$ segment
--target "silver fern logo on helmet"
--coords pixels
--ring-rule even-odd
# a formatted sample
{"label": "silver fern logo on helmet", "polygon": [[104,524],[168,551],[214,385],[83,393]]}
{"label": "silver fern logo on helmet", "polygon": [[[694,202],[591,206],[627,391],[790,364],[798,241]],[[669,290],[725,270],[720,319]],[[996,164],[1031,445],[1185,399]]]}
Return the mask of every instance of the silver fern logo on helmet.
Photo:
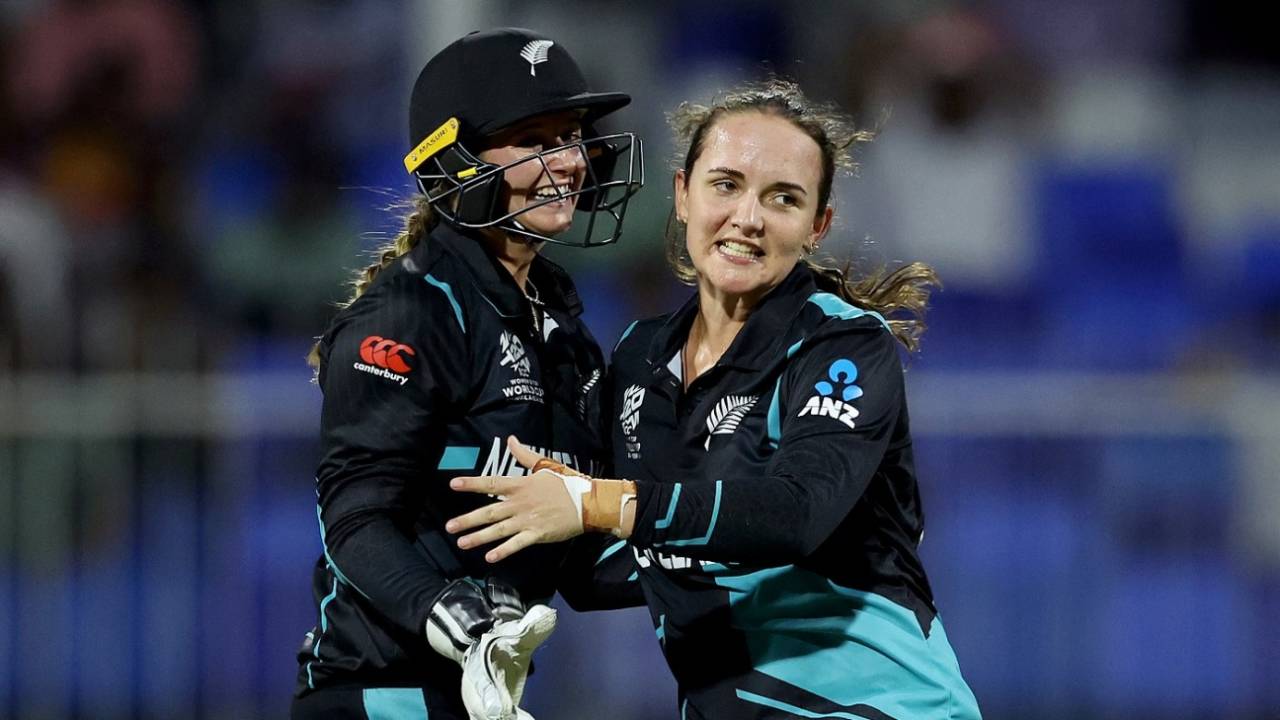
{"label": "silver fern logo on helmet", "polygon": [[536,76],[536,65],[546,62],[548,59],[548,51],[555,42],[548,40],[533,40],[526,44],[519,53],[521,57],[530,63],[530,72],[531,76]]}

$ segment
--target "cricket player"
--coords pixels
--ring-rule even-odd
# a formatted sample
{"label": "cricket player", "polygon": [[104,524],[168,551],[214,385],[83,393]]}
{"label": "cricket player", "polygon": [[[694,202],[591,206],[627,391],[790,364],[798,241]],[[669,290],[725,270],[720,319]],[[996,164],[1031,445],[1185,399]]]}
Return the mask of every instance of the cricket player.
{"label": "cricket player", "polygon": [[355,295],[333,320],[312,353],[324,399],[322,415],[323,456],[317,474],[317,513],[324,550],[313,571],[317,621],[298,654],[299,669],[292,718],[435,719],[527,719],[519,705],[532,652],[554,629],[556,613],[545,605],[558,589],[576,609],[642,604],[631,556],[619,553],[601,563],[600,537],[544,546],[511,561],[488,565],[479,551],[458,549],[444,532],[444,520],[490,501],[449,491],[448,479],[461,474],[526,475],[502,440],[517,431],[542,453],[582,472],[598,472],[606,459],[601,412],[603,354],[580,319],[582,306],[569,275],[538,253],[580,221],[591,230],[578,242],[592,246],[617,240],[628,200],[642,182],[640,142],[632,133],[601,135],[595,123],[630,102],[624,93],[591,91],[576,63],[562,44],[530,30],[507,28],[467,35],[437,53],[418,75],[409,106],[410,150],[403,162],[422,189],[401,233],[355,281]]}
{"label": "cricket player", "polygon": [[811,258],[832,225],[830,196],[835,167],[849,164],[848,147],[868,137],[833,110],[811,103],[793,83],[778,80],[728,93],[710,107],[684,105],[672,118],[689,148],[673,182],[675,225],[667,253],[678,276],[696,285],[696,293],[675,313],[632,324],[613,355],[612,479],[588,477],[511,441],[520,461],[537,472],[519,484],[496,476],[456,478],[455,490],[493,493],[503,499],[448,522],[462,549],[488,548],[487,559],[501,563],[530,547],[587,533],[611,532],[634,553],[658,640],[679,687],[680,717],[686,720],[766,718],[977,719],[980,713],[947,638],[917,549],[925,531],[915,470],[900,352],[915,348],[933,270],[919,263],[853,280]]}

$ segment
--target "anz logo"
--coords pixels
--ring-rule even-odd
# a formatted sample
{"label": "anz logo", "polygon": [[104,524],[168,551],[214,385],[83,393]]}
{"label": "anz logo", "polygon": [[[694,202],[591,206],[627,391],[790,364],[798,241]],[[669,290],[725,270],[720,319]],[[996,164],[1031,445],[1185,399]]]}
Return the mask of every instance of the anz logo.
{"label": "anz logo", "polygon": [[814,385],[817,394],[809,398],[796,417],[813,416],[831,417],[853,430],[859,411],[850,402],[863,395],[863,389],[854,383],[858,376],[857,366],[850,360],[842,358],[833,362],[827,371],[827,377]]}

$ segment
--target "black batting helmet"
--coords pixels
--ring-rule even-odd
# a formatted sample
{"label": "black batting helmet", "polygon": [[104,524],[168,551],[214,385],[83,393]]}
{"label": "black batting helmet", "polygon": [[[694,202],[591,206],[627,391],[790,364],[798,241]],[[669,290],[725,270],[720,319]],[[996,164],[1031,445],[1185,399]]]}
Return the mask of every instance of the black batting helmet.
{"label": "black batting helmet", "polygon": [[[411,149],[403,162],[444,221],[471,230],[496,226],[533,240],[588,246],[610,243],[618,238],[629,197],[643,185],[642,142],[632,133],[596,134],[594,122],[631,102],[629,95],[616,92],[592,92],[572,56],[558,43],[529,29],[503,28],[468,34],[437,53],[420,72],[411,94],[409,117]],[[583,139],[533,154],[501,166],[479,160],[478,152],[486,147],[485,137],[529,117],[573,109],[582,112]],[[575,151],[582,153],[588,173],[582,186],[509,213],[501,203],[504,170],[526,162],[546,162],[545,155]],[[532,208],[574,196],[578,212],[589,213],[586,231],[576,243],[537,234],[521,225],[517,216]],[[594,237],[598,212],[606,212],[614,221],[610,232],[601,238]]]}

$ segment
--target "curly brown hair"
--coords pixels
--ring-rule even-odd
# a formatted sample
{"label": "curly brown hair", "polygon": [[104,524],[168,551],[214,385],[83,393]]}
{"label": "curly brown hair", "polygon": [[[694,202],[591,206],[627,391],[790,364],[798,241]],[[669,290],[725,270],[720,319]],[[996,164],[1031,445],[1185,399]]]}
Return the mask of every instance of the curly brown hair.
{"label": "curly brown hair", "polygon": [[[721,119],[729,115],[753,112],[776,116],[787,120],[815,141],[821,151],[822,171],[815,214],[824,213],[828,205],[837,168],[851,173],[857,166],[852,157],[853,148],[874,138],[874,132],[857,128],[851,119],[833,105],[814,102],[807,98],[795,82],[778,77],[766,81],[744,85],[717,96],[709,106],[685,102],[668,115],[669,123],[675,133],[678,147],[684,147],[682,164],[677,154],[675,166],[689,174],[703,151],[707,132]],[[915,262],[890,270],[882,268],[856,279],[851,278],[851,261],[840,267],[824,264],[811,258],[802,258],[803,262],[813,271],[819,287],[862,309],[876,312],[883,316],[896,339],[909,351],[916,351],[925,328],[924,314],[932,288],[941,286],[936,272],[927,264]],[[696,284],[696,272],[686,246],[684,226],[677,221],[673,212],[667,225],[666,252],[668,264],[677,278],[685,284]]]}

